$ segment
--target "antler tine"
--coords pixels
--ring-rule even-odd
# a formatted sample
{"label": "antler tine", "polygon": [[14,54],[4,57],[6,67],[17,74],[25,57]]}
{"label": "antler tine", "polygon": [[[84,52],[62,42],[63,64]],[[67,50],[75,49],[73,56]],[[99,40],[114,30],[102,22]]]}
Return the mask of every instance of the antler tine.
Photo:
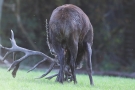
{"label": "antler tine", "polygon": [[11,31],[11,38],[10,39],[12,46],[17,46],[16,43],[15,39],[14,38],[14,34],[12,30]]}
{"label": "antler tine", "polygon": [[16,66],[12,72],[12,75],[15,79],[16,75],[16,74],[20,64],[16,65]]}
{"label": "antler tine", "polygon": [[[12,30],[11,31],[11,36],[10,40],[13,48],[14,45],[16,45],[16,42],[14,38],[14,34]],[[0,47],[7,50],[10,50],[12,48],[3,47],[0,43]]]}
{"label": "antler tine", "polygon": [[54,67],[56,63],[54,61],[50,66],[50,67],[46,73],[41,76],[35,79],[39,79],[44,77],[51,72]]}
{"label": "antler tine", "polygon": [[[12,76],[15,78],[16,77],[16,73],[18,69],[20,64],[16,65],[16,66],[12,72]],[[13,52],[13,61],[15,61],[15,59],[17,52]]]}
{"label": "antler tine", "polygon": [[13,51],[8,51],[4,56],[2,60],[3,62],[6,58],[6,57],[10,55]]}
{"label": "antler tine", "polygon": [[3,47],[1,44],[0,47],[7,50],[8,51],[4,56],[2,60],[3,62],[7,56],[8,56],[13,52],[15,52],[15,48],[17,47],[16,42],[14,38],[14,34],[12,30],[11,31],[11,38],[10,39],[12,46],[11,48]]}
{"label": "antler tine", "polygon": [[0,44],[0,47],[6,50],[9,50],[9,48],[5,47]]}
{"label": "antler tine", "polygon": [[47,60],[47,58],[43,59],[43,60],[39,62],[30,69],[29,69],[27,73],[28,73],[33,70],[39,65]]}
{"label": "antler tine", "polygon": [[[27,73],[28,73],[33,70],[39,65],[47,60],[50,60],[47,58],[45,58],[39,62],[30,69],[29,69]],[[55,62],[52,63],[58,64],[56,61],[59,61],[56,59]],[[50,66],[51,66],[51,65],[50,64]]]}
{"label": "antler tine", "polygon": [[30,55],[27,54],[25,55],[21,58],[13,62],[11,66],[9,67],[8,71],[12,70],[13,68],[19,64],[20,64],[21,61],[25,59]]}
{"label": "antler tine", "polygon": [[59,74],[54,74],[54,75],[47,77],[44,79],[49,79],[49,80],[58,75]]}

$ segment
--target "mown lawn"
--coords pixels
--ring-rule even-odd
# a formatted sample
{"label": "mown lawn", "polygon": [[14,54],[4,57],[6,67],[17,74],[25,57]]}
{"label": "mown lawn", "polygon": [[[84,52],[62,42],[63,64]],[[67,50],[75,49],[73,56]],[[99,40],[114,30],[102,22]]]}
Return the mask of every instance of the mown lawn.
{"label": "mown lawn", "polygon": [[34,78],[39,76],[43,74],[43,71],[33,71],[29,73],[26,72],[28,71],[23,70],[19,70],[19,71],[16,78],[12,78],[11,73],[12,72],[7,72],[7,69],[4,69],[0,68],[0,90],[135,90],[135,79],[123,78],[117,77],[99,76],[93,76],[95,86],[90,86],[89,83],[89,79],[87,75],[77,75],[77,79],[78,83],[74,85],[72,81],[72,83],[65,82],[64,84],[60,84],[55,82],[55,78],[51,80],[47,80],[43,78],[44,79],[34,79]]}

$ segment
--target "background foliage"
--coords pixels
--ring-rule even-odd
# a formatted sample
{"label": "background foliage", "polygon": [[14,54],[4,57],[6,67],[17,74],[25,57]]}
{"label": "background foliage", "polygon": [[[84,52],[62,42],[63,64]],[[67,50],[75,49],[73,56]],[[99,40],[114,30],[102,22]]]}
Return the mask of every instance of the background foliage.
{"label": "background foliage", "polygon": [[[94,29],[94,37],[93,54],[92,58],[93,66],[94,70],[106,70],[127,71],[132,71],[133,73],[135,66],[135,41],[134,43],[135,35],[135,16],[135,10],[134,6],[135,4],[135,0],[81,0],[30,0],[4,0],[2,10],[1,26],[0,35],[2,39],[2,44],[5,46],[9,46],[11,45],[9,39],[10,35],[10,31],[11,29],[14,31],[16,40],[18,45],[29,49],[38,50],[50,55],[46,41],[46,33],[45,20],[50,18],[52,11],[58,6],[68,3],[74,4],[78,6],[87,14],[90,19]],[[17,20],[17,19],[16,15],[17,11],[21,19],[21,22],[22,28]],[[16,10],[11,10],[14,9]],[[23,32],[25,31],[26,33]]]}

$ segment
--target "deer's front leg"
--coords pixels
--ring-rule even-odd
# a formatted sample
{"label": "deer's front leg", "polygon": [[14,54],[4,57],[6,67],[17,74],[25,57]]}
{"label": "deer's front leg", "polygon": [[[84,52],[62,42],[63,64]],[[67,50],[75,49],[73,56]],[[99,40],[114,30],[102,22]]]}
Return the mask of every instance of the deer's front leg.
{"label": "deer's front leg", "polygon": [[54,49],[57,55],[57,56],[60,66],[59,72],[56,79],[57,82],[63,83],[64,79],[64,58],[65,60],[64,56],[65,58],[64,54],[64,50],[59,43],[55,43],[54,45]]}

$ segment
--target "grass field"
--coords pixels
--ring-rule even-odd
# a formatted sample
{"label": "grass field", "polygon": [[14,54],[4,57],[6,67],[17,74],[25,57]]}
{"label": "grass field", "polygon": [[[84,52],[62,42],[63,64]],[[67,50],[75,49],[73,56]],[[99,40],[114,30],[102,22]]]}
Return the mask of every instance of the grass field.
{"label": "grass field", "polygon": [[43,71],[33,71],[29,73],[26,72],[28,71],[23,70],[19,70],[19,71],[16,78],[12,78],[11,73],[12,72],[7,72],[7,69],[4,69],[0,68],[0,90],[135,90],[135,79],[122,78],[118,77],[99,76],[93,76],[95,86],[90,86],[89,83],[89,79],[87,75],[77,75],[77,79],[78,83],[77,84],[73,84],[73,82],[70,83],[66,82],[64,84],[60,84],[55,82],[55,78],[51,80],[47,80],[43,78],[44,79],[34,79],[34,78],[39,76],[43,74]]}

